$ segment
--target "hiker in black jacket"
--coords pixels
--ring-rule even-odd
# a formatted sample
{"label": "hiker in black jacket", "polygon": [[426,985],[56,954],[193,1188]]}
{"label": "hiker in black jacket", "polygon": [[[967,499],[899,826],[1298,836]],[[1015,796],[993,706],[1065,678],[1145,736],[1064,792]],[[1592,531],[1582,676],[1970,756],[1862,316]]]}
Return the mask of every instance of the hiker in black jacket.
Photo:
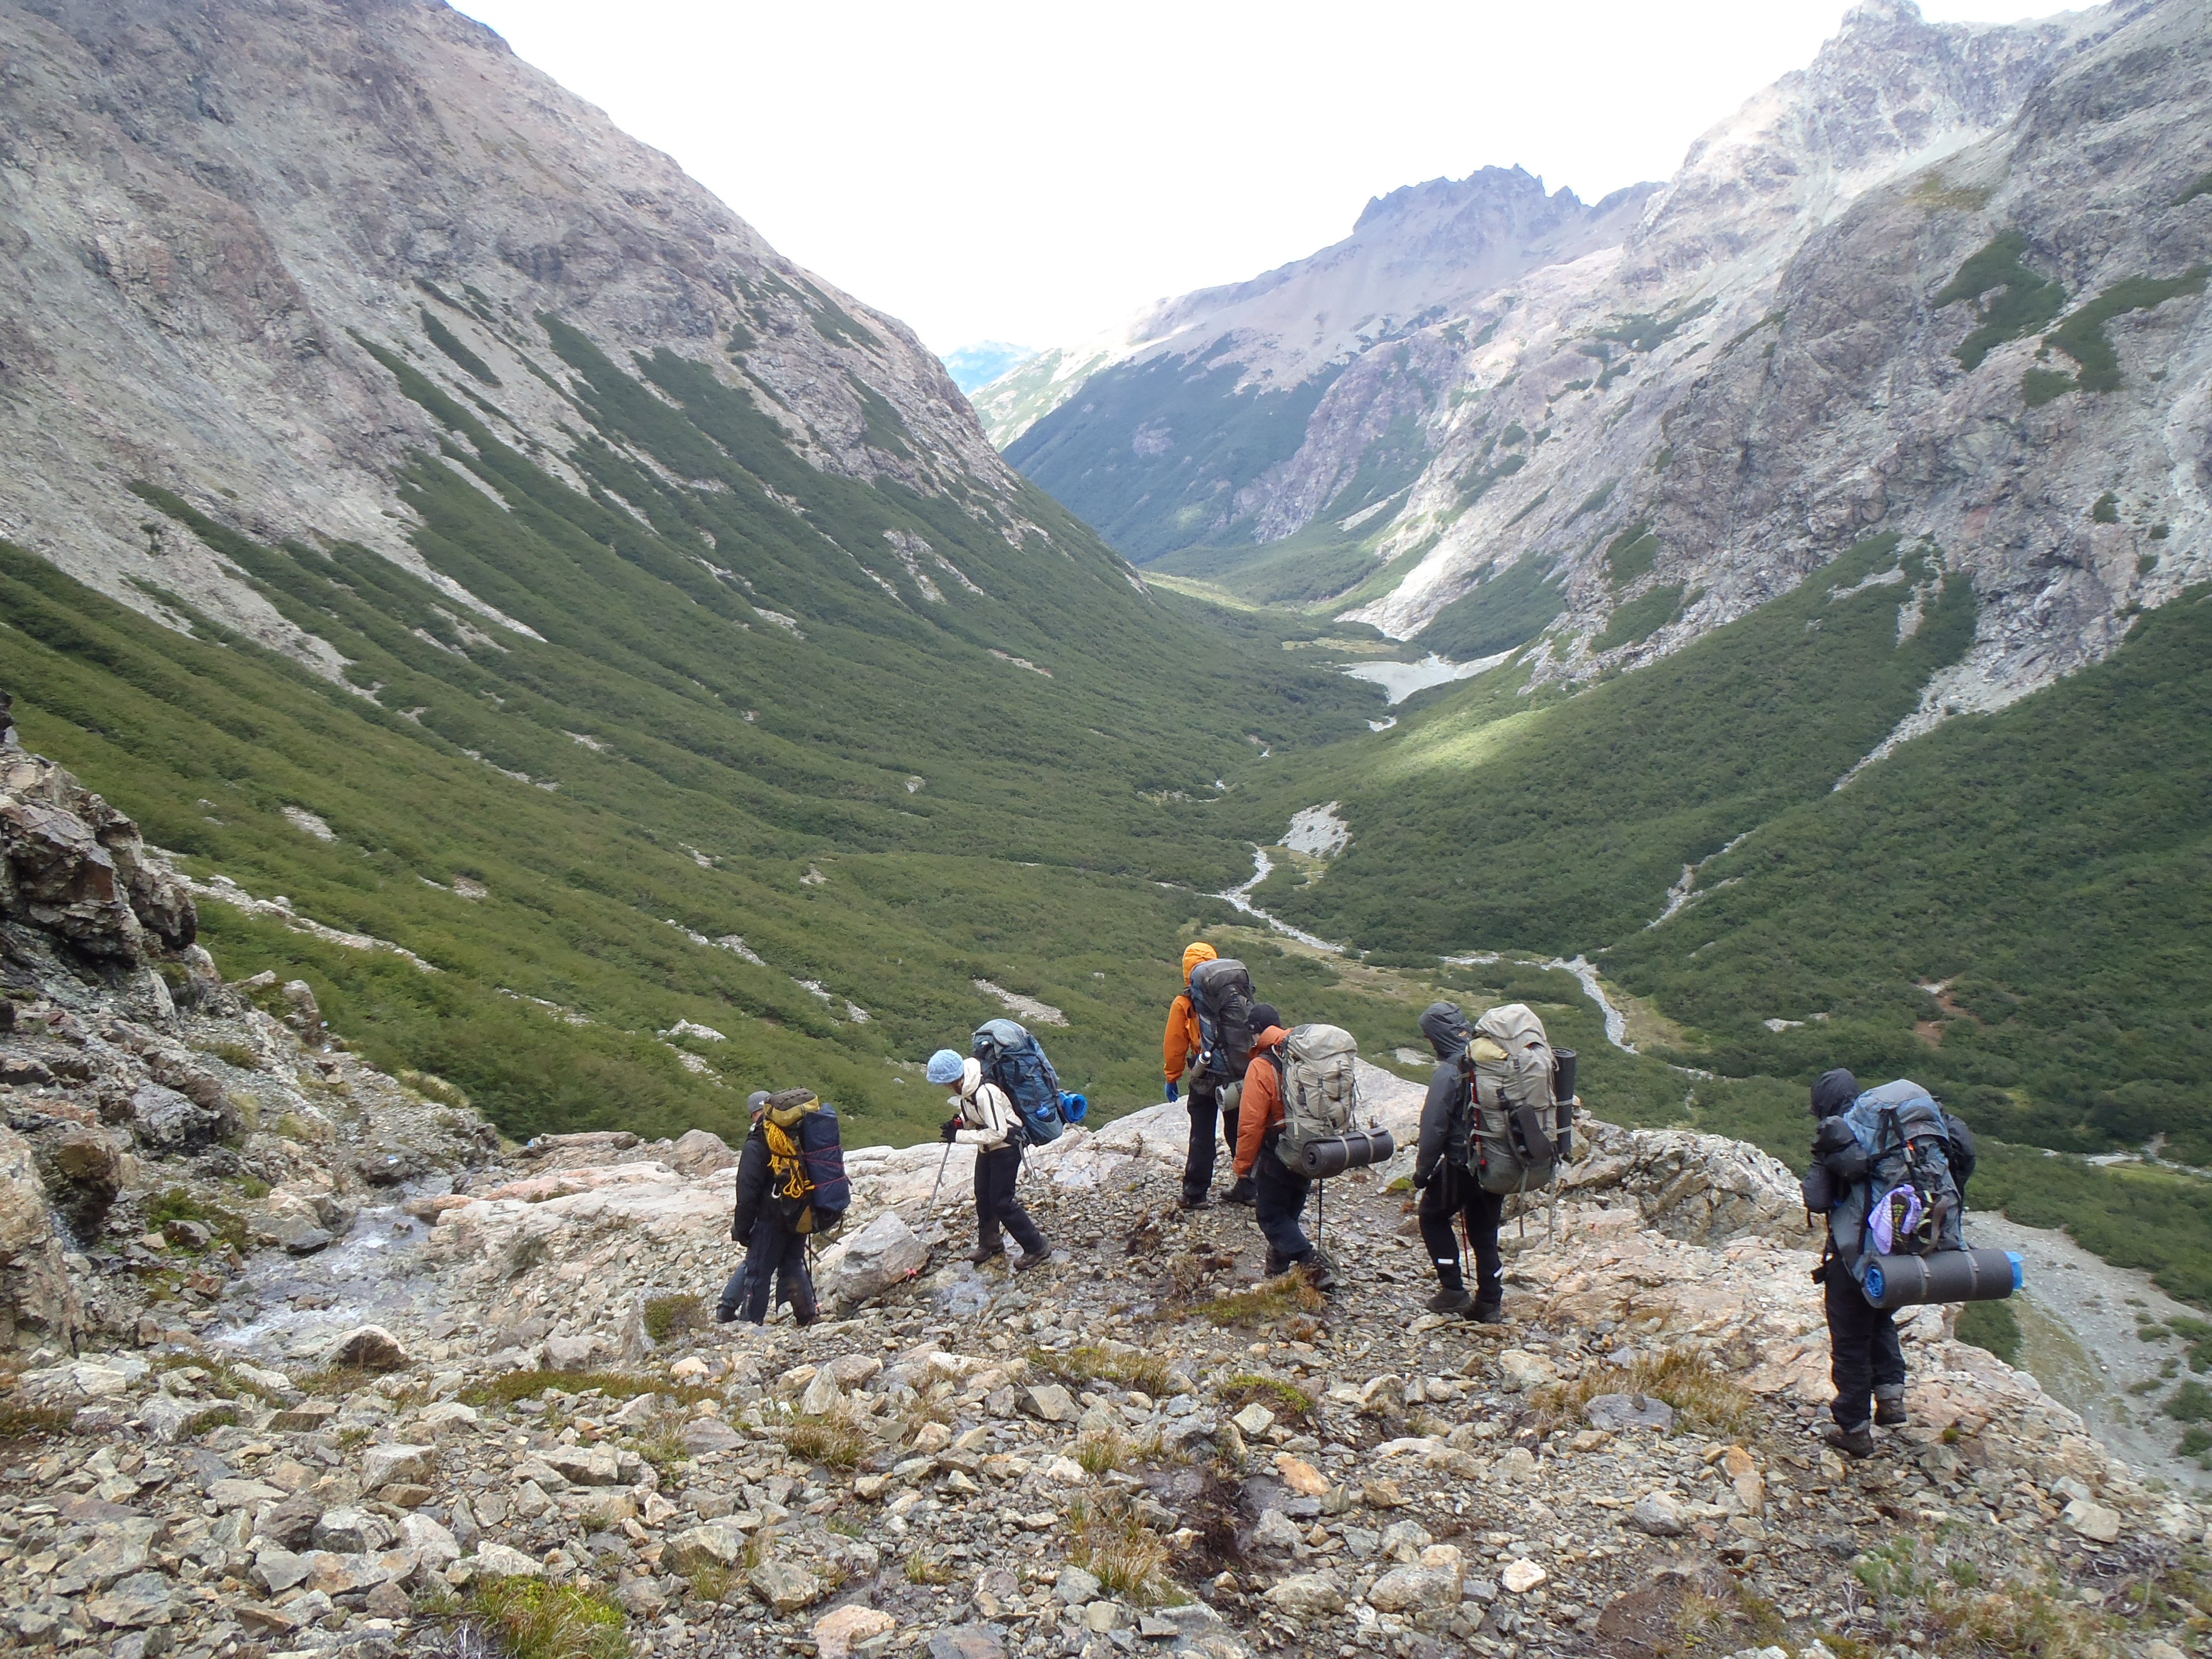
{"label": "hiker in black jacket", "polygon": [[[777,1299],[790,1302],[797,1324],[810,1325],[820,1316],[805,1255],[810,1237],[836,1227],[850,1201],[836,1115],[809,1090],[790,1089],[769,1095],[740,1154],[737,1224],[750,1220],[748,1261],[744,1273],[743,1318],[756,1325],[765,1323],[773,1279]],[[748,1186],[749,1167],[754,1173],[754,1185]]]}
{"label": "hiker in black jacket", "polygon": [[736,1176],[736,1199],[730,1237],[748,1249],[744,1259],[727,1280],[720,1296],[715,1316],[718,1323],[732,1322],[744,1304],[753,1263],[749,1244],[767,1188],[769,1169],[768,1148],[762,1124],[763,1109],[769,1097],[769,1091],[757,1091],[747,1099],[751,1127],[741,1146]]}
{"label": "hiker in black jacket", "polygon": [[[1462,1057],[1473,1036],[1472,1027],[1457,1005],[1439,1000],[1424,1012],[1419,1024],[1438,1060],[1429,1086],[1422,1114],[1413,1183],[1421,1194],[1417,1212],[1420,1231],[1439,1280],[1439,1289],[1426,1304],[1433,1312],[1468,1314],[1482,1323],[1502,1323],[1502,1259],[1497,1242],[1503,1209],[1503,1197],[1483,1189],[1474,1170],[1471,1084]],[[1455,1218],[1462,1227],[1474,1257],[1478,1286],[1472,1296],[1465,1285],[1460,1248],[1453,1229]]]}
{"label": "hiker in black jacket", "polygon": [[[1823,1287],[1825,1312],[1831,1339],[1833,1426],[1826,1437],[1828,1443],[1852,1457],[1868,1456],[1875,1449],[1872,1424],[1901,1427],[1908,1419],[1905,1403],[1906,1369],[1893,1313],[1872,1307],[1850,1269],[1832,1250],[1832,1240],[1815,1273]],[[1829,1157],[1855,1141],[1841,1118],[1862,1092],[1852,1073],[1838,1067],[1823,1073],[1811,1087],[1810,1110],[1817,1123],[1814,1167],[1806,1178],[1806,1202],[1823,1213],[1844,1195],[1830,1177]]]}

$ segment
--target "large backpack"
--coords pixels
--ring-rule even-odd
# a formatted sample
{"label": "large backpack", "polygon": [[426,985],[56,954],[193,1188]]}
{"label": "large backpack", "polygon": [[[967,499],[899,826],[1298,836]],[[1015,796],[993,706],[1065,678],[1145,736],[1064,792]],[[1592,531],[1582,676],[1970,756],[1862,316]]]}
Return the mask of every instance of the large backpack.
{"label": "large backpack", "polygon": [[1572,1109],[1554,1099],[1555,1057],[1540,1020],[1527,1006],[1516,1003],[1490,1009],[1475,1022],[1474,1039],[1461,1057],[1468,1123],[1463,1139],[1473,1159],[1470,1166],[1484,1190],[1501,1195],[1544,1188],[1553,1181],[1559,1158],[1563,1112]]}
{"label": "large backpack", "polygon": [[1249,1062],[1252,1036],[1249,1021],[1255,1000],[1249,971],[1240,959],[1216,958],[1197,963],[1190,974],[1188,995],[1200,1030],[1200,1052],[1195,1066],[1202,1076],[1241,1079]]}
{"label": "large backpack", "polygon": [[1863,1287],[1869,1267],[1881,1255],[1923,1255],[1963,1249],[1963,1199],[1956,1170],[1950,1121],[1925,1089],[1909,1079],[1899,1079],[1863,1093],[1840,1117],[1851,1133],[1852,1146],[1830,1161],[1830,1167],[1848,1182],[1844,1196],[1829,1212],[1830,1231],[1837,1254]]}
{"label": "large backpack", "polygon": [[1357,1042],[1349,1032],[1332,1025],[1311,1024],[1292,1029],[1280,1046],[1279,1060],[1285,1121],[1275,1147],[1278,1158],[1293,1173],[1305,1175],[1305,1152],[1310,1142],[1347,1135],[1353,1128],[1358,1103],[1356,1072]]}
{"label": "large backpack", "polygon": [[999,1018],[987,1022],[974,1033],[973,1054],[981,1066],[984,1078],[1006,1091],[1019,1115],[1026,1139],[1035,1145],[1057,1140],[1064,1127],[1062,1096],[1056,1073],[1036,1038],[1016,1021]]}

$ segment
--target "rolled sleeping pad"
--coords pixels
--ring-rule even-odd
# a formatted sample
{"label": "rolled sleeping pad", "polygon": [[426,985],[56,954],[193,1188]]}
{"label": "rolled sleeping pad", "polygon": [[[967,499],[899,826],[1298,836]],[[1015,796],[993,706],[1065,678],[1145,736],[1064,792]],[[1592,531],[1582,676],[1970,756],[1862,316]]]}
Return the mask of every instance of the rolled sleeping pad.
{"label": "rolled sleeping pad", "polygon": [[1563,1161],[1571,1157],[1572,1133],[1572,1106],[1575,1097],[1577,1058],[1577,1051],[1568,1048],[1554,1048],[1553,1094],[1559,1113],[1555,1151],[1559,1158]]}
{"label": "rolled sleeping pad", "polygon": [[1304,1149],[1301,1172],[1308,1179],[1327,1179],[1351,1170],[1388,1160],[1395,1152],[1395,1139],[1389,1129],[1378,1128],[1310,1142]]}
{"label": "rolled sleeping pad", "polygon": [[1063,1119],[1069,1123],[1081,1123],[1087,1115],[1087,1097],[1082,1094],[1062,1091],[1060,1097],[1060,1109]]}
{"label": "rolled sleeping pad", "polygon": [[1863,1292],[1871,1305],[1883,1311],[1913,1304],[1996,1300],[2008,1297],[2024,1284],[2024,1263],[2017,1253],[1993,1248],[1941,1251],[1924,1255],[1882,1255],[1875,1257],[1862,1279]]}

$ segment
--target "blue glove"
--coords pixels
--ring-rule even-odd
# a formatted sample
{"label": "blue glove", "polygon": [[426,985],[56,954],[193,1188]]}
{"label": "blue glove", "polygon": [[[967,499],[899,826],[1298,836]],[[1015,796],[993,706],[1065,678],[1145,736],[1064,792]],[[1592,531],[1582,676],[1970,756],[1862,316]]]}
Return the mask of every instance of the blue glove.
{"label": "blue glove", "polygon": [[1165,1086],[1165,1102],[1173,1103],[1178,1099],[1179,1091],[1178,1082],[1169,1080]]}

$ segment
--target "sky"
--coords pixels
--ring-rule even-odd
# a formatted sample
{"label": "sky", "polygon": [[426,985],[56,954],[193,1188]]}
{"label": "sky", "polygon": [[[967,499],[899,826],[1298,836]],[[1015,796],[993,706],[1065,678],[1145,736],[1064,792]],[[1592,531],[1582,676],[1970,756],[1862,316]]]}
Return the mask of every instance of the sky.
{"label": "sky", "polygon": [[[1517,164],[1590,202],[1628,183],[1668,177],[1692,139],[1784,72],[1806,64],[1840,21],[1844,0],[940,0],[935,3],[840,0],[456,0],[531,62],[680,163],[791,258],[911,326],[940,354],[988,339],[1037,347],[1087,337],[1156,298],[1252,276],[1341,239],[1370,197],[1431,178]],[[1922,0],[1929,19],[2012,18],[2005,0]]]}

